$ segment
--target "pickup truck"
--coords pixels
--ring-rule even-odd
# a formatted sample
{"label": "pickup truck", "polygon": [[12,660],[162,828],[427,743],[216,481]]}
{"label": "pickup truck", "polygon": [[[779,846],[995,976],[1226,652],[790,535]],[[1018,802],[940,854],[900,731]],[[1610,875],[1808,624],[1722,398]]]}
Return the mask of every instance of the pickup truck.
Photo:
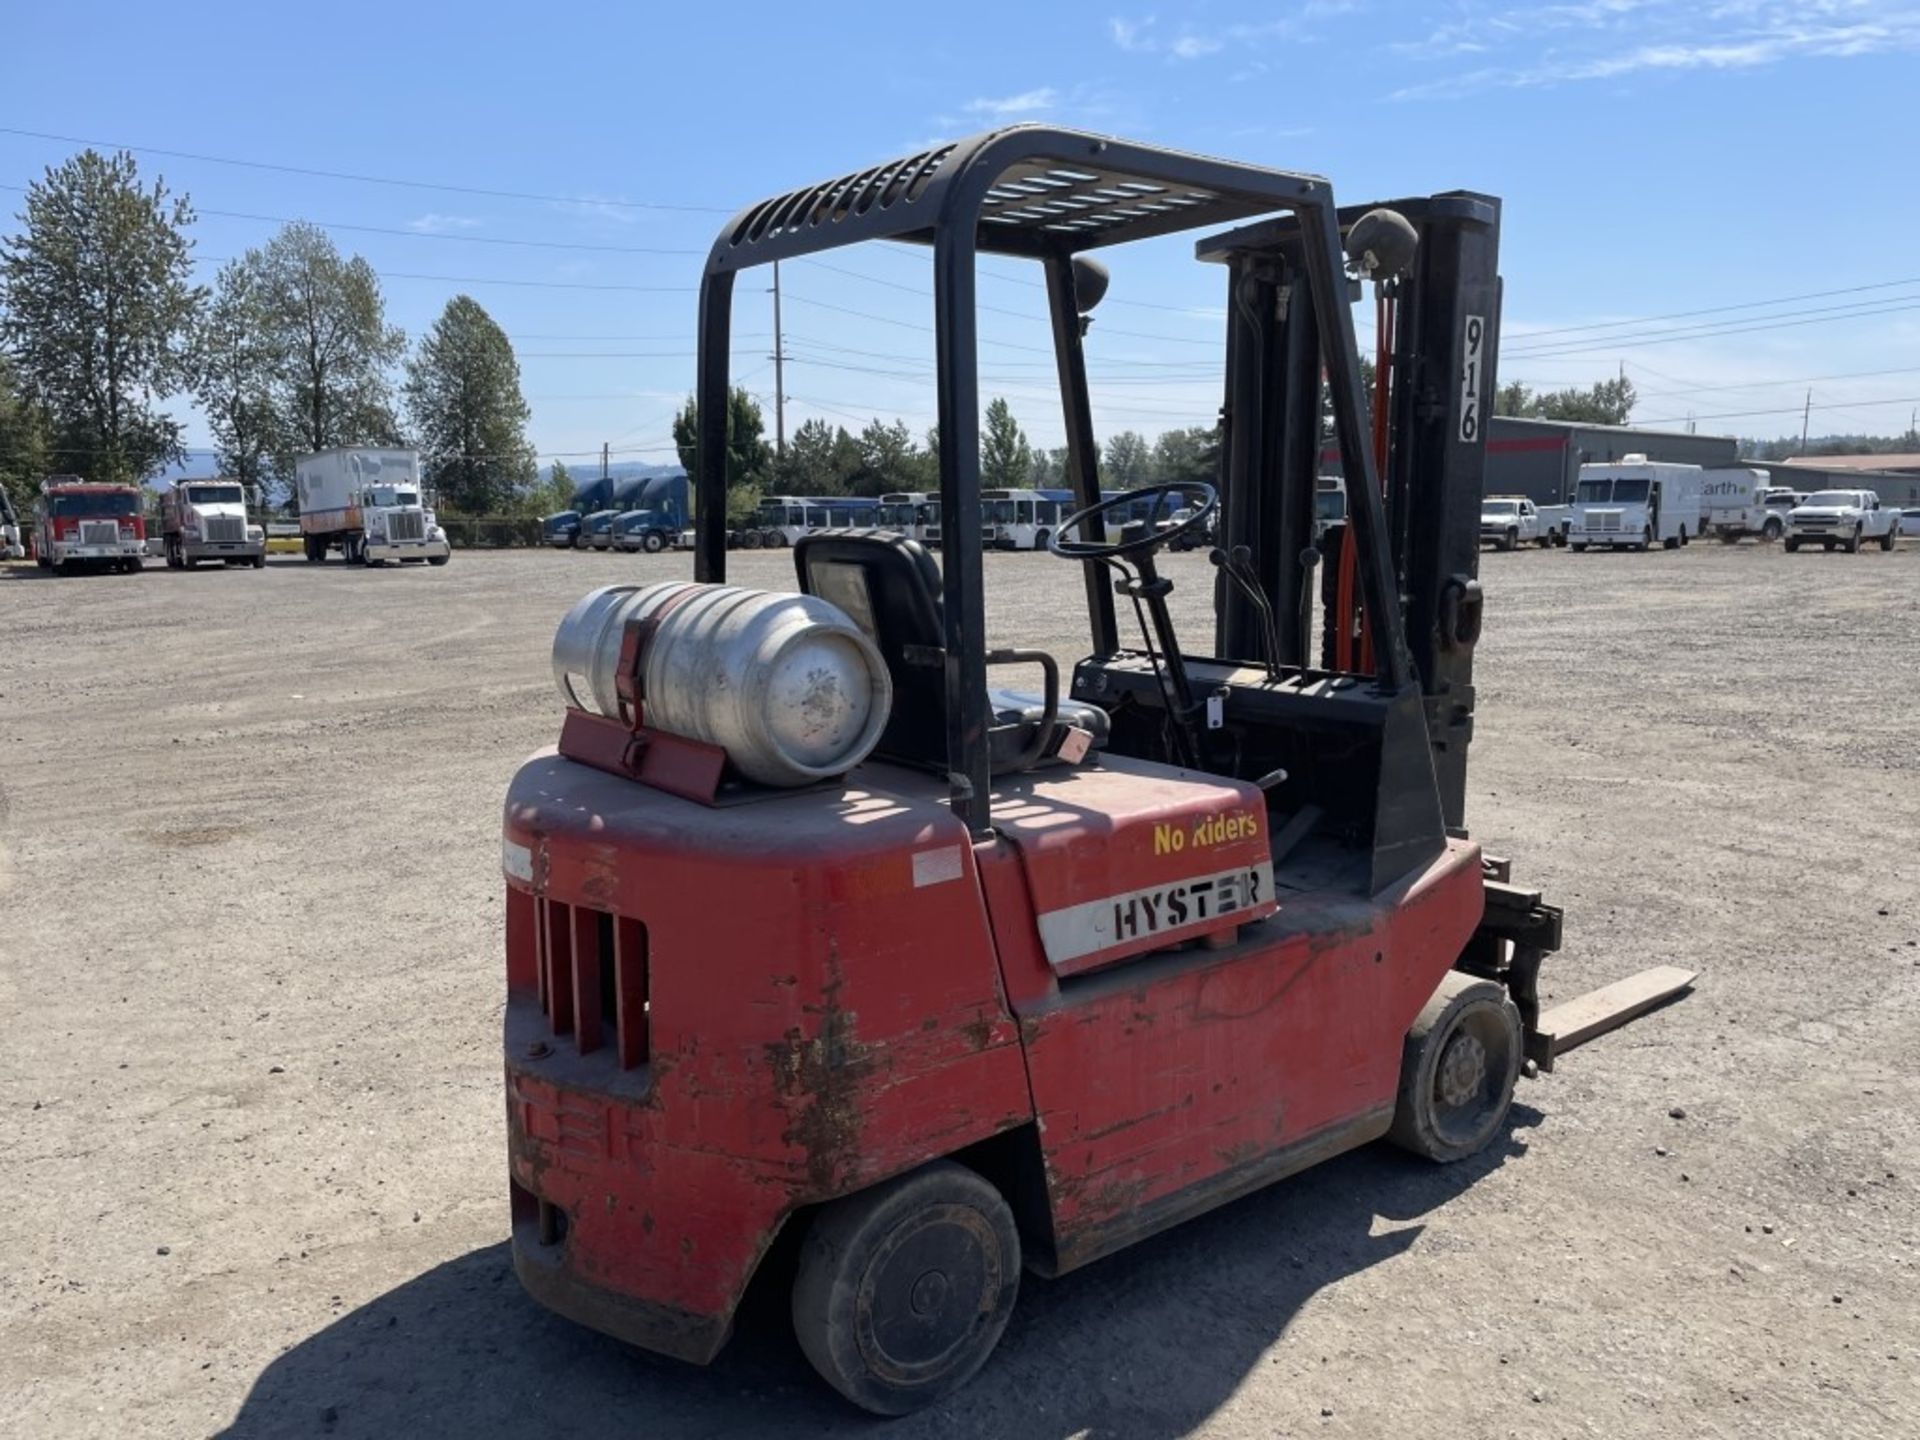
{"label": "pickup truck", "polygon": [[1531,500],[1523,497],[1492,496],[1484,498],[1481,509],[1479,539],[1482,544],[1492,542],[1499,550],[1510,551],[1522,543],[1534,543],[1543,547],[1552,544],[1554,532],[1542,523],[1540,512]]}
{"label": "pickup truck", "polygon": [[1877,540],[1883,552],[1894,550],[1899,532],[1899,513],[1891,507],[1883,507],[1877,493],[1862,490],[1826,490],[1813,493],[1788,513],[1785,549],[1792,553],[1804,545],[1817,544],[1829,552],[1838,546],[1850,554],[1858,551],[1864,541]]}

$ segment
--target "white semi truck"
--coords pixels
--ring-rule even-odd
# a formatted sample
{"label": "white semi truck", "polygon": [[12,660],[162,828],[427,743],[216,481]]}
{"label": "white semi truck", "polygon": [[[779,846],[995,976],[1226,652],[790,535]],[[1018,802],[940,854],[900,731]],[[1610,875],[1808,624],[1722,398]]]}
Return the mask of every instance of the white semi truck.
{"label": "white semi truck", "polygon": [[354,446],[301,457],[296,463],[296,491],[306,559],[322,563],[330,550],[338,549],[347,562],[379,565],[389,561],[447,564],[451,546],[423,498],[418,451]]}
{"label": "white semi truck", "polygon": [[161,526],[167,567],[194,569],[203,560],[261,568],[265,565],[266,541],[264,527],[248,522],[246,486],[232,479],[194,479],[177,481],[161,498]]}
{"label": "white semi truck", "polygon": [[1702,466],[1650,461],[1644,454],[1629,454],[1622,462],[1581,465],[1567,534],[1568,546],[1577,553],[1593,546],[1644,551],[1657,544],[1673,550],[1701,534],[1701,502]]}
{"label": "white semi truck", "polygon": [[0,489],[0,559],[24,559],[25,550],[18,518],[10,497],[4,489]]}

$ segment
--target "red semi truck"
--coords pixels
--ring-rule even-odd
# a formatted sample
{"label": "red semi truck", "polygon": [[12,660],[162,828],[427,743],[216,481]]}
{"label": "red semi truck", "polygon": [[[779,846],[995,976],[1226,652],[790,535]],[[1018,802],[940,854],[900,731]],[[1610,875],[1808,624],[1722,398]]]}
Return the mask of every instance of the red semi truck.
{"label": "red semi truck", "polygon": [[142,491],[135,485],[88,483],[75,477],[55,477],[43,482],[36,512],[34,546],[37,564],[67,575],[86,568],[133,574],[141,571],[146,542]]}

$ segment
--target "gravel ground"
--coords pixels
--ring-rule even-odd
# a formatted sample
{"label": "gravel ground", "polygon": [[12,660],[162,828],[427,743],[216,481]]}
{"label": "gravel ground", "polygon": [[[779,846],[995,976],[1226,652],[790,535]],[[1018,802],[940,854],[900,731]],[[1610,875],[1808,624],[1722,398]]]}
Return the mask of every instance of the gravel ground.
{"label": "gravel ground", "polygon": [[[276,559],[267,569],[61,580],[0,566],[0,1004],[12,1019],[0,1071],[0,1131],[10,1174],[0,1218],[0,1432],[23,1436],[746,1436],[875,1433],[814,1380],[769,1310],[705,1371],[638,1354],[547,1315],[523,1297],[508,1268],[498,1046],[502,985],[498,805],[516,763],[558,733],[546,648],[564,606],[602,580],[685,573],[684,557],[459,554],[449,569],[364,572]],[[1377,1148],[1346,1157],[1055,1283],[1032,1281],[990,1369],[950,1404],[886,1428],[888,1436],[1912,1436],[1920,1433],[1920,1293],[1914,1213],[1920,1178],[1920,624],[1920,545],[1850,556],[1707,547],[1644,556],[1490,555],[1470,817],[1484,841],[1567,909],[1567,946],[1546,977],[1561,998],[1662,961],[1702,970],[1695,995],[1567,1058],[1555,1076],[1524,1084],[1510,1138],[1491,1155],[1442,1171]],[[1043,556],[989,557],[996,639],[1080,648],[1080,578]],[[1191,618],[1211,579],[1198,555],[1169,560]],[[790,584],[787,556],[738,555],[738,581]]]}

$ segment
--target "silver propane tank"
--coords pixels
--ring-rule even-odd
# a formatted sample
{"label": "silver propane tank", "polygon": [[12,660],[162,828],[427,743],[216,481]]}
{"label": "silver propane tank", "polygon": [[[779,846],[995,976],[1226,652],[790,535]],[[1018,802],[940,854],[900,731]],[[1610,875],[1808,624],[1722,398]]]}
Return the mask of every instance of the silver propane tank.
{"label": "silver propane tank", "polygon": [[764,784],[791,788],[841,774],[863,761],[878,741],[891,711],[891,678],[874,644],[840,608],[816,596],[678,581],[609,585],[588,593],[566,614],[555,633],[552,655],[555,680],[568,706],[623,720],[615,680],[628,622],[659,617],[640,664],[645,721],[653,729],[720,746],[741,775]]}

